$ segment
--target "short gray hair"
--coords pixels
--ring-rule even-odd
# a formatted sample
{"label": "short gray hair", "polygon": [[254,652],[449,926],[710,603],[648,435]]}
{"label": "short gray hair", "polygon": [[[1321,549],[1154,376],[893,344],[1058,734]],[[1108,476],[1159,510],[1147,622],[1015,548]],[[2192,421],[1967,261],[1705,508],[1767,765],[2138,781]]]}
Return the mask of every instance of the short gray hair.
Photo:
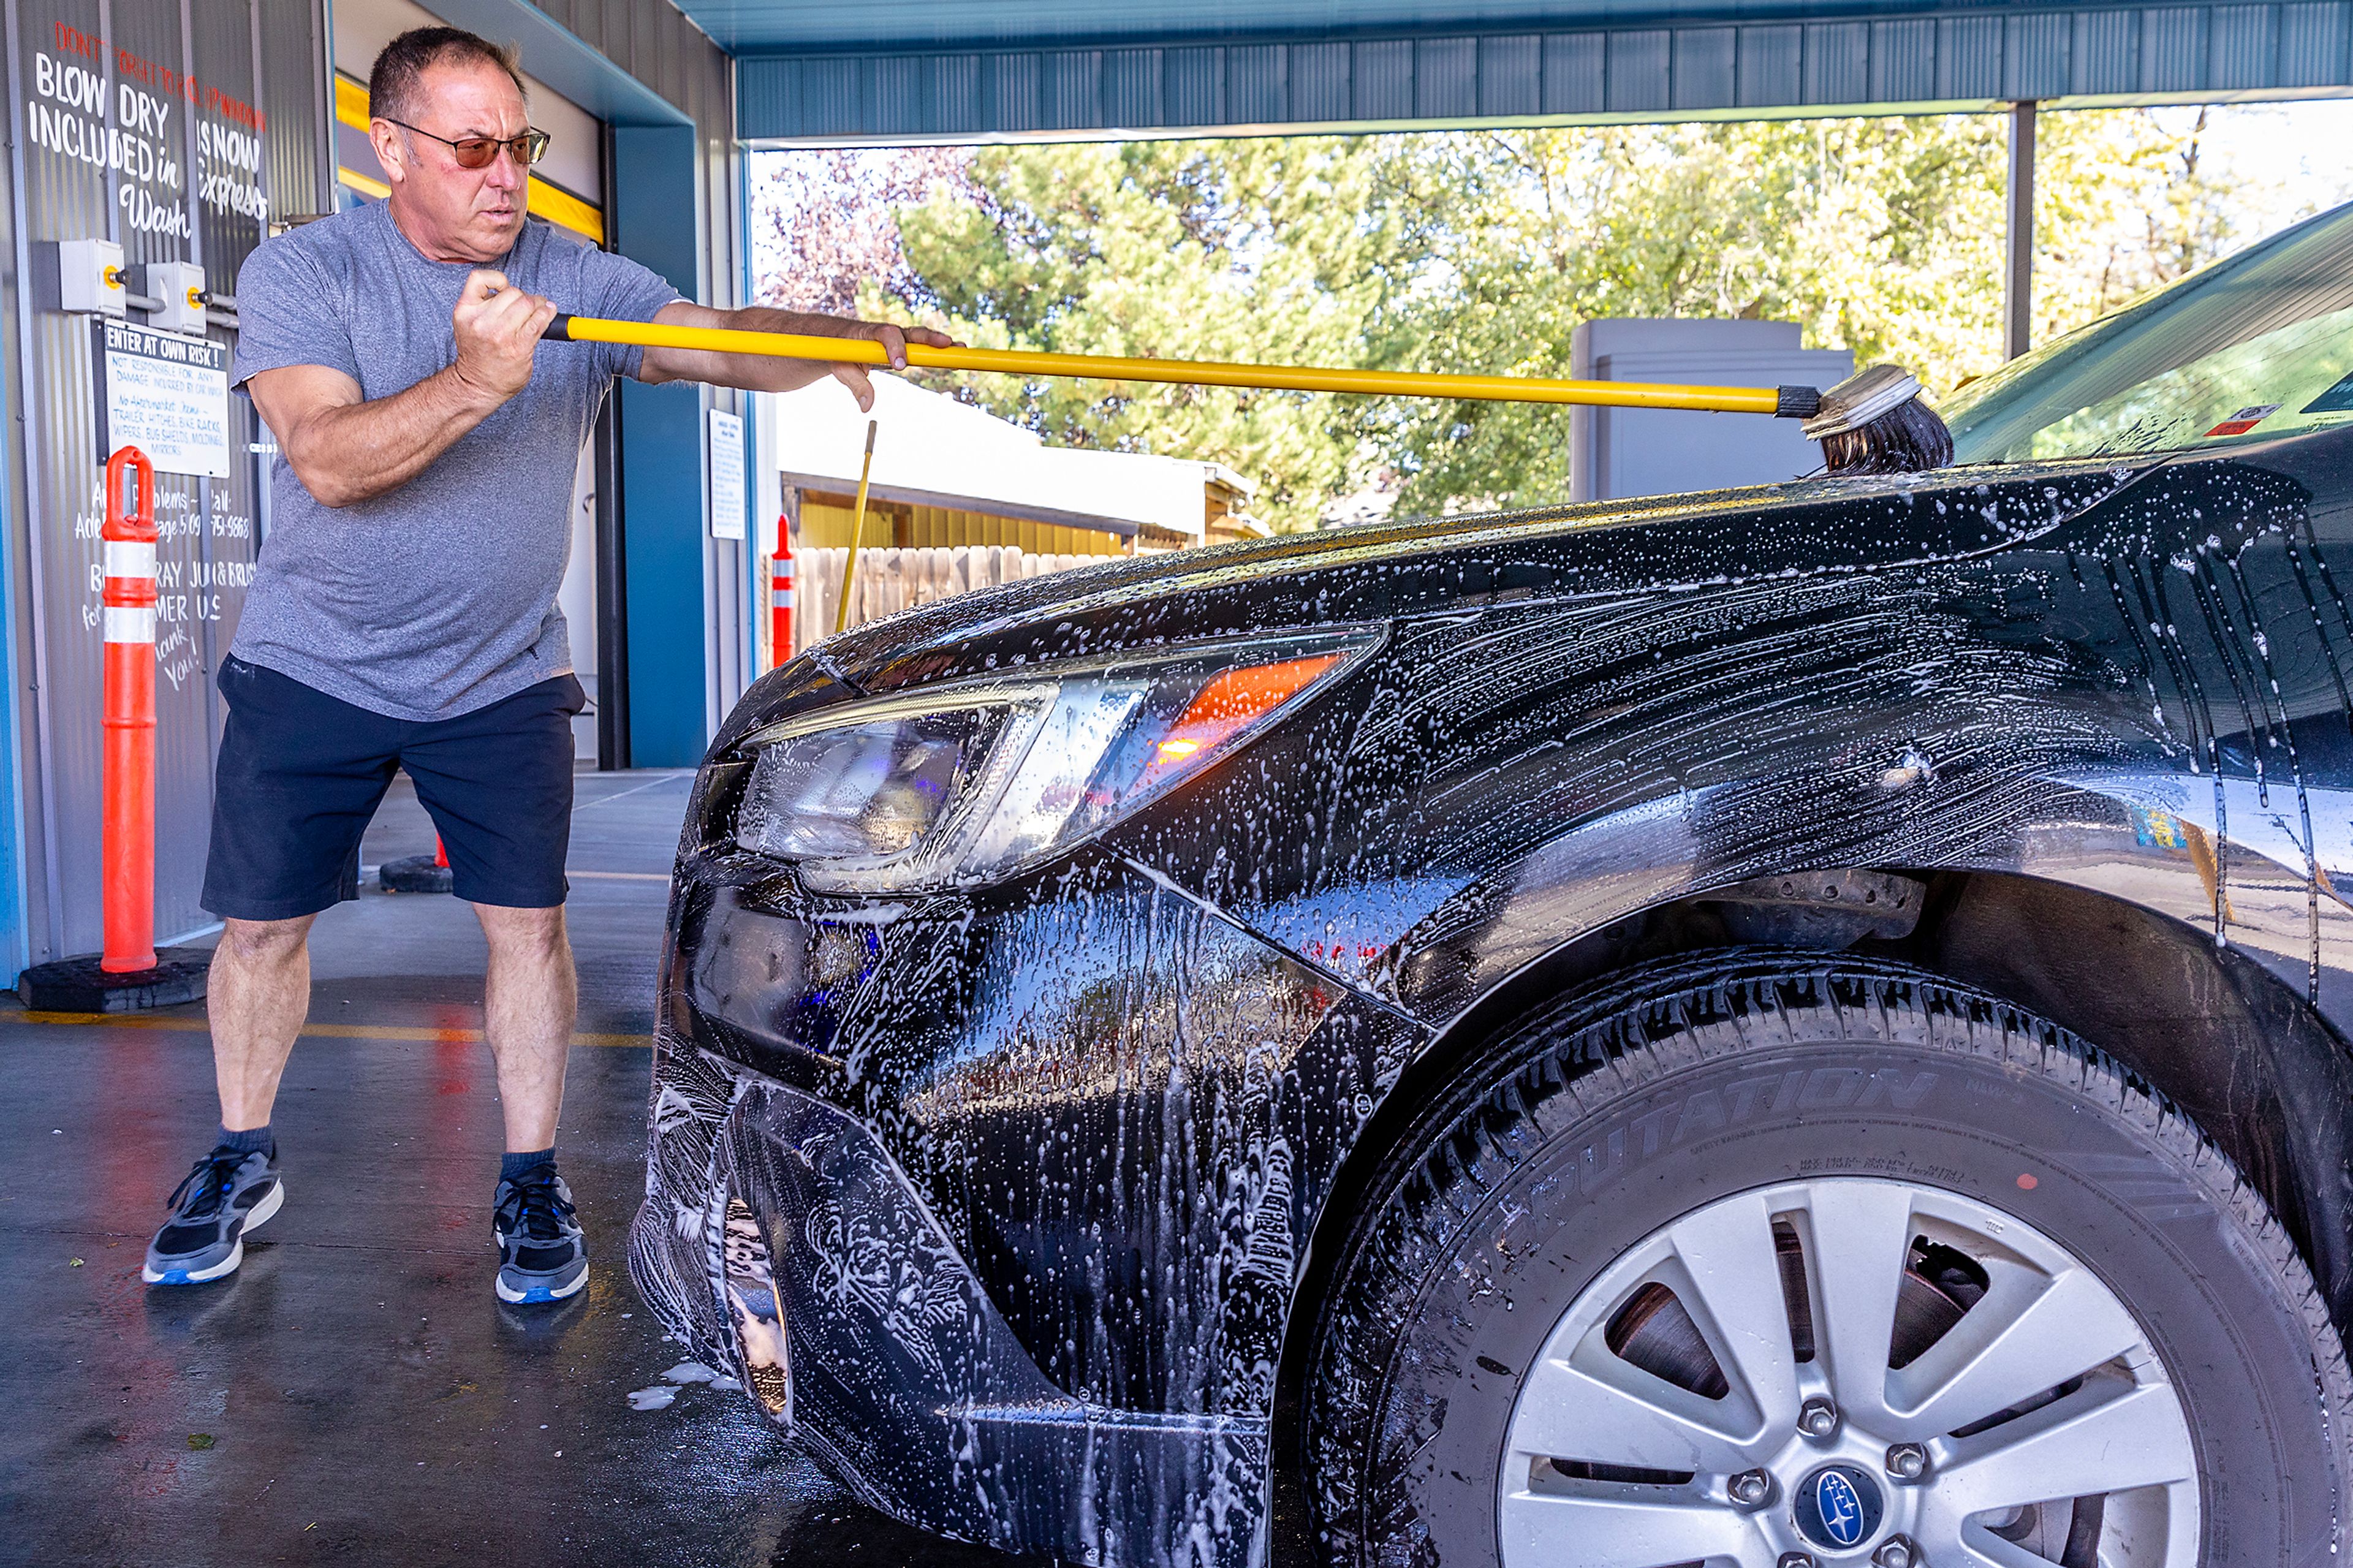
{"label": "short gray hair", "polygon": [[479,62],[495,65],[513,81],[519,91],[526,90],[513,48],[499,46],[472,32],[445,26],[414,28],[396,37],[380,53],[372,66],[368,87],[371,116],[399,121],[413,117],[417,87],[425,70],[437,64]]}

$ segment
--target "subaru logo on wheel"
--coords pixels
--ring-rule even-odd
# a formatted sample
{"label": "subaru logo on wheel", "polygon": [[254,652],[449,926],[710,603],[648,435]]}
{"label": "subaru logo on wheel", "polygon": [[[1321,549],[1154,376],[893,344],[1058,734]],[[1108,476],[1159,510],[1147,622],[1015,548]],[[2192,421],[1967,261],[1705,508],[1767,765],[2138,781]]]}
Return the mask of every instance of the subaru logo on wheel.
{"label": "subaru logo on wheel", "polygon": [[1863,1470],[1846,1463],[1832,1463],[1812,1472],[1792,1489],[1794,1522],[1806,1539],[1821,1551],[1838,1552],[1854,1550],[1872,1539],[1881,1525],[1886,1502],[1878,1482]]}
{"label": "subaru logo on wheel", "polygon": [[1859,1544],[1866,1532],[1862,1500],[1852,1482],[1840,1470],[1831,1469],[1820,1473],[1814,1481],[1815,1504],[1825,1538],[1837,1547],[1847,1548]]}

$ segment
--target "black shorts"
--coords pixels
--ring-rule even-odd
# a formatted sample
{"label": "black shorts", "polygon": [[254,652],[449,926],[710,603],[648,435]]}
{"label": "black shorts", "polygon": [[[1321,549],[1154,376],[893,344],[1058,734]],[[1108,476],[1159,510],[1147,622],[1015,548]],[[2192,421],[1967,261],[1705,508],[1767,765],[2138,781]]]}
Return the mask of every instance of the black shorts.
{"label": "black shorts", "polygon": [[223,661],[217,682],[229,710],[218,759],[203,907],[223,917],[259,921],[311,915],[357,893],[361,838],[398,768],[408,773],[446,847],[457,897],[478,904],[542,909],[564,904],[574,776],[572,717],[586,707],[585,692],[570,674],[548,679],[481,709],[443,721],[419,722],[390,718],[331,697],[277,671],[231,657]]}

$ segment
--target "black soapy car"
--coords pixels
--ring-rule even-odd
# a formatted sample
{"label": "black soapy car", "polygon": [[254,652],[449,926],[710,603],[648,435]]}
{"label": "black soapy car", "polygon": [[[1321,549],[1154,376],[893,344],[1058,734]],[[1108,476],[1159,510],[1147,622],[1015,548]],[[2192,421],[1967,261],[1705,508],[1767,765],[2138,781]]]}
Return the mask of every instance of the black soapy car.
{"label": "black soapy car", "polygon": [[2353,1213],[2353,207],[2322,216],[2011,365],[1951,401],[1960,462],[1946,471],[1370,526],[1126,561],[934,605],[830,640],[753,689],[702,766],[679,860],[634,1275],[665,1321],[881,1509],[944,1534],[1090,1564],[1338,1563],[2144,1568],[2328,1561],[2346,1519]]}

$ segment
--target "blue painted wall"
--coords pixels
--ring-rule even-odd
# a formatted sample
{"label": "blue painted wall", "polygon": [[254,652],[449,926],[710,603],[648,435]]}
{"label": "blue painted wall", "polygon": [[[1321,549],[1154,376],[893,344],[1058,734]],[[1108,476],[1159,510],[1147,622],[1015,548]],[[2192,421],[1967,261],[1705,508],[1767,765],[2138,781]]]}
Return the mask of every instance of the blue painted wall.
{"label": "blue painted wall", "polygon": [[[681,768],[699,763],[709,739],[705,727],[702,428],[702,392],[690,384],[649,386],[625,380],[617,392],[630,765]],[[659,274],[689,299],[700,298],[695,131],[691,127],[615,128],[609,220],[614,247]]]}
{"label": "blue painted wall", "polygon": [[703,522],[700,442],[702,399],[692,384],[649,386],[626,381],[618,387],[630,764],[638,767],[686,767],[699,763],[709,738],[705,731],[702,550]]}
{"label": "blue painted wall", "polygon": [[25,823],[18,764],[28,757],[18,726],[19,704],[15,632],[19,624],[20,595],[16,572],[16,521],[7,511],[5,488],[0,486],[0,756],[6,760],[0,767],[0,987],[11,987],[29,959],[29,936],[26,922],[23,847]]}

